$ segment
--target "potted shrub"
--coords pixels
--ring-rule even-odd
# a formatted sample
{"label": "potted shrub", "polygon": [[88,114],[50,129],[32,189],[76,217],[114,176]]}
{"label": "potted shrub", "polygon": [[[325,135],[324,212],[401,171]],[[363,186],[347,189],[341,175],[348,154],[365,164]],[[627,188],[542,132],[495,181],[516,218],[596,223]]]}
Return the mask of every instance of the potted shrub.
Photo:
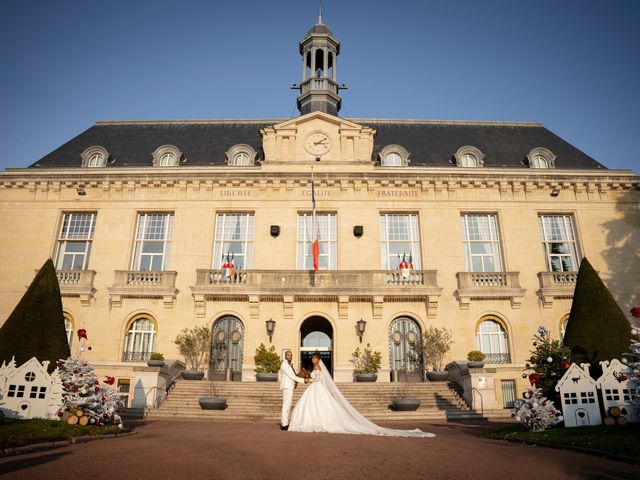
{"label": "potted shrub", "polygon": [[484,364],[485,355],[482,351],[474,350],[467,353],[467,360],[468,360],[467,364],[468,368],[483,368],[485,363]]}
{"label": "potted shrub", "polygon": [[163,354],[156,352],[152,352],[149,357],[147,361],[147,365],[150,367],[164,367],[165,363]]}
{"label": "potted shrub", "polygon": [[391,409],[397,411],[414,411],[418,409],[421,403],[421,399],[414,397],[410,397],[408,394],[408,387],[407,383],[402,383],[400,387],[396,391],[395,397],[393,399]]}
{"label": "potted shrub", "polygon": [[281,359],[277,353],[273,344],[268,350],[262,342],[256,350],[256,353],[254,357],[254,362],[256,366],[256,380],[260,382],[276,382],[278,379],[278,373],[281,363]]}
{"label": "potted shrub", "polygon": [[227,408],[227,399],[216,395],[215,383],[209,383],[209,391],[210,395],[204,396],[199,397],[199,404],[202,410],[223,410]]}
{"label": "potted shrub", "polygon": [[195,326],[197,327],[183,329],[176,338],[175,343],[179,348],[180,353],[184,356],[188,369],[182,372],[182,377],[186,380],[200,380],[204,377],[204,373],[203,369],[206,364],[211,345],[212,335],[210,329],[204,326]]}
{"label": "potted shrub", "polygon": [[429,326],[423,336],[421,345],[424,361],[426,365],[433,367],[432,372],[427,369],[426,376],[431,381],[444,381],[448,380],[449,372],[443,369],[444,356],[450,349],[453,342],[451,331],[445,328],[440,328]]}
{"label": "potted shrub", "polygon": [[352,353],[352,362],[354,366],[354,377],[356,382],[375,382],[377,379],[377,372],[381,365],[381,353],[377,351],[372,351],[370,344],[367,345],[362,352],[359,347]]}

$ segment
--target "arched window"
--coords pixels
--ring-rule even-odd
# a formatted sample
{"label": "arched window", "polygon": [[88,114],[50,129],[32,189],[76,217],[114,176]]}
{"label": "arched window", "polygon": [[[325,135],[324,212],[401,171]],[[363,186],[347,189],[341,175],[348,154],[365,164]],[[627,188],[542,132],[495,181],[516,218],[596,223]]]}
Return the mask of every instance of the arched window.
{"label": "arched window", "polygon": [[401,166],[402,164],[402,160],[399,154],[394,152],[387,154],[383,162],[384,166]]}
{"label": "arched window", "polygon": [[478,327],[476,339],[477,348],[486,355],[485,362],[489,364],[506,363],[510,363],[511,361],[509,349],[508,336],[501,323],[493,319],[488,319],[481,322]]}
{"label": "arched window", "polygon": [[168,153],[163,154],[160,160],[160,166],[166,167],[171,166],[175,166],[176,162],[175,163],[175,158],[176,158],[174,154],[170,152],[166,152]]}
{"label": "arched window", "polygon": [[89,159],[87,166],[90,167],[101,167],[103,164],[103,155],[99,153],[94,153]]}
{"label": "arched window", "polygon": [[461,167],[469,167],[467,168],[476,167],[477,165],[477,161],[476,157],[472,154],[468,153],[462,155],[461,160]]}
{"label": "arched window", "polygon": [[247,166],[251,165],[250,159],[248,154],[245,152],[240,152],[234,156],[233,164],[236,166]]}
{"label": "arched window", "polygon": [[379,153],[380,165],[386,167],[395,167],[408,166],[410,153],[405,148],[400,145],[392,144],[384,147]]}
{"label": "arched window", "polygon": [[546,158],[541,155],[535,155],[533,158],[532,164],[532,168],[536,168],[547,169],[549,168],[549,164]]}
{"label": "arched window", "polygon": [[110,158],[109,153],[105,148],[99,145],[94,145],[86,149],[80,154],[82,161],[82,167],[93,168],[105,167],[107,162]]}
{"label": "arched window", "polygon": [[254,166],[257,156],[256,150],[248,144],[236,144],[226,151],[227,163],[230,166],[236,166],[240,167],[249,166]]}
{"label": "arched window", "polygon": [[154,352],[156,341],[156,330],[155,323],[149,316],[139,316],[130,323],[125,340],[125,345],[123,355],[123,361],[138,362],[146,361],[151,353]]}
{"label": "arched window", "polygon": [[71,347],[74,331],[74,324],[73,319],[69,313],[65,312],[63,314],[64,317],[65,329],[68,341],[69,346]]}
{"label": "arched window", "polygon": [[537,147],[532,149],[526,157],[530,168],[541,169],[551,169],[555,168],[555,162],[556,156],[549,150],[545,148],[541,147]]}

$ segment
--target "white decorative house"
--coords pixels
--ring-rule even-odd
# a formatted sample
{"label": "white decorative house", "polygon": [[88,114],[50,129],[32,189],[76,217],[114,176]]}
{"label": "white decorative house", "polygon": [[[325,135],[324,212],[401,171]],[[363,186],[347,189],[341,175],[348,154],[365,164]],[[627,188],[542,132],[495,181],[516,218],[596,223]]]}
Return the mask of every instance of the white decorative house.
{"label": "white decorative house", "polygon": [[596,383],[601,390],[603,402],[604,411],[608,412],[609,408],[616,406],[620,408],[622,417],[623,416],[630,422],[636,422],[640,421],[639,417],[632,406],[632,400],[638,395],[639,385],[633,380],[629,379],[626,373],[628,367],[615,358],[613,360],[600,362],[603,372]]}
{"label": "white decorative house", "polygon": [[49,361],[40,362],[34,357],[17,368],[14,358],[7,365],[4,361],[0,369],[0,409],[6,418],[55,418],[58,411],[62,405],[62,387],[57,368],[51,375],[47,372]]}
{"label": "white decorative house", "polygon": [[598,386],[589,374],[589,364],[583,364],[579,366],[573,363],[558,382],[555,388],[556,391],[560,393],[565,426],[570,427],[596,425],[600,425],[602,422],[597,391]]}

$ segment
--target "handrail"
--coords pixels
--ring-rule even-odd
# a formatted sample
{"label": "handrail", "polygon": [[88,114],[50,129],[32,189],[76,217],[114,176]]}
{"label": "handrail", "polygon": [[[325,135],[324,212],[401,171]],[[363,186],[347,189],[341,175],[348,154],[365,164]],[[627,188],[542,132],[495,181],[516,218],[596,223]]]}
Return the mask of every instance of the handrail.
{"label": "handrail", "polygon": [[[168,395],[175,385],[177,379],[181,374],[183,370],[180,370],[175,374],[167,381],[163,387],[153,386],[146,392],[145,397],[145,415],[149,412],[151,408],[159,408]],[[149,406],[148,397],[152,391],[159,391],[161,395],[157,395],[153,403],[153,407]]]}
{"label": "handrail", "polygon": [[472,387],[472,402],[475,401],[475,393],[477,393],[478,394],[480,398],[481,414],[481,419],[485,419],[484,418],[483,397],[480,391],[478,390],[474,387]]}

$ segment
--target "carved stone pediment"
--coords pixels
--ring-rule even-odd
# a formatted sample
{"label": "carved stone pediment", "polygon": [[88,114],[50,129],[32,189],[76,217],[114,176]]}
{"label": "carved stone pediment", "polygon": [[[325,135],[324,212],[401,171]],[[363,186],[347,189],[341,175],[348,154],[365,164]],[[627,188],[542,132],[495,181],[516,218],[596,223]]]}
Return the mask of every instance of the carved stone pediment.
{"label": "carved stone pediment", "polygon": [[323,163],[358,164],[371,164],[375,133],[374,129],[322,112],[314,112],[265,128],[261,129],[265,164],[288,163],[314,163],[318,161]]}

